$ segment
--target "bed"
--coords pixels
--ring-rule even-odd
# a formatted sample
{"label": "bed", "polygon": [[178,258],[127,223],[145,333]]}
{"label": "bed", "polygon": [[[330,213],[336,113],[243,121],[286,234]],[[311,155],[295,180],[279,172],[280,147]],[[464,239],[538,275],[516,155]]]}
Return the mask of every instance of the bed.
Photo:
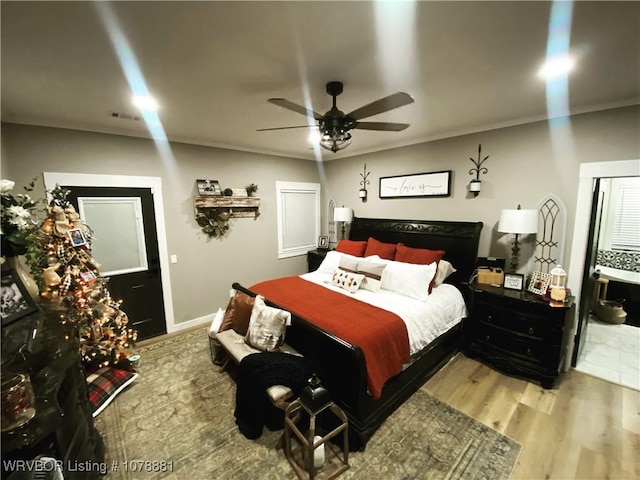
{"label": "bed", "polygon": [[[399,372],[386,379],[380,389],[372,389],[372,379],[368,373],[366,357],[369,353],[358,345],[345,340],[313,323],[303,316],[294,314],[286,333],[286,342],[312,362],[318,375],[336,403],[345,411],[349,420],[349,441],[351,450],[362,450],[375,431],[385,419],[428,379],[440,369],[459,349],[461,337],[461,322],[457,323],[419,350],[412,348],[408,360]],[[446,289],[453,285],[463,294],[467,291],[465,286],[475,267],[482,222],[463,222],[354,218],[349,233],[349,241],[364,241],[373,238],[386,244],[403,244],[408,247],[435,250],[445,250],[444,258],[458,270],[446,279]],[[264,295],[269,305],[286,309],[285,305],[292,299],[274,294],[275,301],[269,294]],[[235,282],[233,288],[252,296],[263,292],[263,283],[246,288]],[[294,289],[287,289],[281,291],[291,293]],[[406,352],[399,355],[406,360]]]}

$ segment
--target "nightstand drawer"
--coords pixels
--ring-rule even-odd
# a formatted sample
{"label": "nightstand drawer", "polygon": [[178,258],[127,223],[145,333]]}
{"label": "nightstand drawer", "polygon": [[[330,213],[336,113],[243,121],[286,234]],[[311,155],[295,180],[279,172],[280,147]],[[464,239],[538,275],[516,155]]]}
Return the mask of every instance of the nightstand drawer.
{"label": "nightstand drawer", "polygon": [[532,362],[541,364],[546,350],[544,344],[538,341],[533,341],[515,336],[498,328],[493,328],[492,326],[479,323],[474,326],[475,331],[473,335],[477,342],[486,344],[491,348],[495,348],[518,356]]}
{"label": "nightstand drawer", "polygon": [[533,317],[514,310],[506,310],[498,308],[478,301],[475,314],[478,321],[484,323],[500,327],[518,334],[522,334],[541,339],[545,336],[545,333],[549,328],[548,322],[538,317]]}

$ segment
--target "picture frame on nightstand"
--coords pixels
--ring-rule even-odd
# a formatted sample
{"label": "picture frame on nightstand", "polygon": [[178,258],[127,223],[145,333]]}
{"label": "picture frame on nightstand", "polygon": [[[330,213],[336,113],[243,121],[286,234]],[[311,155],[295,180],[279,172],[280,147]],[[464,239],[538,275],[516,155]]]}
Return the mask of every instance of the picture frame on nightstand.
{"label": "picture frame on nightstand", "polygon": [[524,286],[524,275],[519,274],[515,273],[505,273],[504,277],[503,288],[513,290],[522,291]]}
{"label": "picture frame on nightstand", "polygon": [[529,283],[528,290],[532,293],[539,295],[545,294],[549,285],[550,281],[550,274],[545,272],[533,272]]}
{"label": "picture frame on nightstand", "polygon": [[327,250],[329,247],[329,237],[327,236],[319,236],[318,239],[317,249]]}

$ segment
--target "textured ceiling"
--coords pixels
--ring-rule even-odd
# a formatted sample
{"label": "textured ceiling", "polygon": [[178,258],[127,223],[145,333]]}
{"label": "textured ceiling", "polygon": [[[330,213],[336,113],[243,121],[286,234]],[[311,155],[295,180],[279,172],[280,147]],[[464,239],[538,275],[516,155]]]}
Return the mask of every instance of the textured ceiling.
{"label": "textured ceiling", "polygon": [[[333,159],[497,127],[543,119],[552,114],[575,113],[640,103],[640,2],[576,2],[570,16],[560,9],[550,34],[551,2],[230,2],[1,2],[2,121],[12,122],[150,137],[146,122],[112,117],[111,112],[140,115],[130,102],[131,90],[148,89],[160,103],[155,134],[165,133],[170,140],[302,158],[315,158],[304,129],[256,132],[260,128],[305,125],[306,117],[267,103],[268,98],[281,97],[323,113],[331,108],[331,98],[325,92],[325,83],[335,80],[344,82],[344,93],[338,97],[338,107],[346,112],[398,91],[408,92],[416,102],[366,120],[411,123],[404,132],[353,131],[352,145],[337,154],[322,150],[323,159]],[[562,50],[563,40],[578,61],[574,71],[551,97],[536,72],[546,56],[549,37]]]}

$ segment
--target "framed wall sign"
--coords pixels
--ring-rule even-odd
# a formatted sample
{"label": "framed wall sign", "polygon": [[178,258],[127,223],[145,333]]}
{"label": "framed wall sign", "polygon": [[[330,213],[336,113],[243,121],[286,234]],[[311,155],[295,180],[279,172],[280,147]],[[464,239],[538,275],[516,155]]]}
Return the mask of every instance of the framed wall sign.
{"label": "framed wall sign", "polygon": [[507,289],[522,291],[524,284],[524,275],[512,273],[505,273],[503,287]]}
{"label": "framed wall sign", "polygon": [[380,199],[391,198],[420,197],[446,197],[450,196],[452,170],[444,171],[385,177],[380,177],[379,190],[379,195]]}

